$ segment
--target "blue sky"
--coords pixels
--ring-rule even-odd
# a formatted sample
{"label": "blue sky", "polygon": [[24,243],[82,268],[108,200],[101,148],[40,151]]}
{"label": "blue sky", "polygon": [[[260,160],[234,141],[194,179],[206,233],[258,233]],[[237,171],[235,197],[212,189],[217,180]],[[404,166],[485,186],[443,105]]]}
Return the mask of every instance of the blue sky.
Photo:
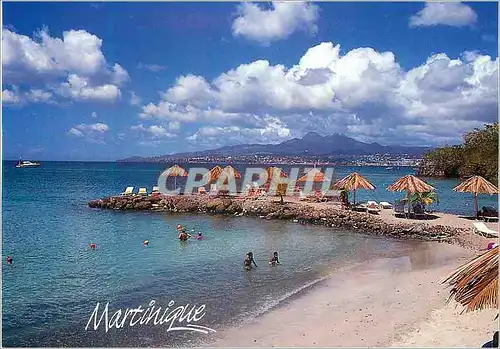
{"label": "blue sky", "polygon": [[276,143],[314,131],[322,134],[343,133],[359,140],[384,144],[435,145],[458,143],[464,132],[498,119],[498,3],[354,3],[3,3],[3,78],[2,97],[4,158],[30,158],[46,160],[109,160],[136,155],[148,156],[203,149],[238,143]]}

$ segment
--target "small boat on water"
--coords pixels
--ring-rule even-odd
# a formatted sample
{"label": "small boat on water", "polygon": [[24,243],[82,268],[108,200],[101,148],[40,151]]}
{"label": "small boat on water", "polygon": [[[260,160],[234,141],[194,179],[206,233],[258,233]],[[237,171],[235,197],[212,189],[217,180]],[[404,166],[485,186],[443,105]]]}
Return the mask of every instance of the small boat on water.
{"label": "small boat on water", "polygon": [[38,162],[34,162],[25,160],[24,161],[20,160],[19,161],[16,166],[16,168],[34,167],[39,167],[42,165]]}
{"label": "small boat on water", "polygon": [[387,167],[384,169],[388,170],[392,170],[394,168],[392,167]]}

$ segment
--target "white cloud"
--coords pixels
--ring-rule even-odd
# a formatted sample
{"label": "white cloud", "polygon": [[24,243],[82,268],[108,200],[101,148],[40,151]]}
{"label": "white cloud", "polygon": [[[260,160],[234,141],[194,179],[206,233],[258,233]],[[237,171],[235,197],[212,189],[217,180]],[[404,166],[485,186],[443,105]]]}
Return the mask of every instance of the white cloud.
{"label": "white cloud", "polygon": [[265,10],[260,4],[245,2],[238,6],[239,16],[235,19],[232,25],[233,35],[238,36],[242,36],[250,40],[257,41],[265,44],[289,37],[293,33],[300,30],[315,34],[317,31],[318,7],[308,2],[273,2],[271,8]]}
{"label": "white cloud", "polygon": [[178,136],[174,134],[167,131],[163,126],[159,125],[144,126],[143,124],[138,124],[140,125],[131,126],[131,131],[136,131],[142,134],[147,135],[150,139],[154,140],[158,140],[164,138],[173,138]]}
{"label": "white cloud", "polygon": [[170,132],[174,132],[174,133],[179,131],[181,127],[181,123],[177,121],[170,121],[168,125],[168,129]]}
{"label": "white cloud", "polygon": [[130,78],[128,72],[124,69],[120,65],[116,63],[113,67],[112,70],[112,82],[117,85],[121,85],[130,80]]}
{"label": "white cloud", "polygon": [[176,104],[181,104],[188,102],[196,107],[205,106],[212,103],[214,97],[210,86],[204,78],[192,75],[185,76],[182,76],[177,79],[175,85],[163,94],[164,99]]}
{"label": "white cloud", "polygon": [[11,90],[5,89],[2,92],[2,104],[17,104],[21,102],[21,100],[18,94],[15,90]]}
{"label": "white cloud", "polygon": [[60,87],[56,91],[56,93],[62,96],[70,98],[76,101],[89,100],[93,100],[107,102],[112,102],[119,98],[120,94],[120,90],[116,85],[108,84],[92,87],[90,84],[88,79],[71,73],[68,77],[67,82],[61,83]]}
{"label": "white cloud", "polygon": [[422,10],[410,18],[410,26],[412,27],[446,25],[446,26],[461,27],[471,25],[475,23],[477,19],[477,15],[471,7],[459,2],[427,2]]}
{"label": "white cloud", "polygon": [[84,30],[71,30],[63,32],[62,38],[51,37],[46,28],[38,32],[32,37],[16,33],[10,29],[2,28],[2,36],[3,56],[2,63],[4,84],[8,86],[19,85],[24,88],[28,87],[28,92],[20,92],[32,97],[25,98],[25,102],[35,102],[46,101],[55,95],[77,101],[86,100],[109,101],[115,100],[120,94],[119,86],[130,80],[128,73],[122,66],[117,63],[110,65],[106,60],[102,51],[102,39]]}
{"label": "white cloud", "polygon": [[109,126],[103,123],[87,124],[82,123],[73,127],[68,131],[68,135],[75,137],[82,138],[92,143],[105,144],[104,139],[105,134],[110,130]]}
{"label": "white cloud", "polygon": [[18,86],[14,85],[11,85],[11,90],[7,89],[3,90],[2,95],[2,100],[4,104],[9,105],[17,105],[22,106],[29,102],[34,103],[53,103],[53,93],[39,89],[32,89],[28,91],[24,92],[20,90]]}
{"label": "white cloud", "polygon": [[69,134],[76,137],[82,137],[84,136],[83,132],[79,130],[76,128],[72,128],[68,131],[68,135]]}
{"label": "white cloud", "polygon": [[147,64],[139,63],[138,66],[139,69],[147,70],[153,72],[157,72],[162,71],[167,69],[167,66],[160,65],[156,64]]}
{"label": "white cloud", "polygon": [[27,96],[28,100],[32,101],[33,102],[46,102],[50,101],[53,96],[52,92],[45,91],[38,89],[33,89],[28,92]]}
{"label": "white cloud", "polygon": [[131,91],[130,94],[130,102],[129,100],[130,105],[136,106],[141,104],[141,98],[133,91]]}
{"label": "white cloud", "polygon": [[[261,60],[241,65],[220,75],[210,82],[200,76],[179,77],[174,85],[161,94],[161,100],[142,107],[140,117],[144,119],[157,119],[163,122],[176,122],[201,124],[202,128],[189,137],[190,141],[202,142],[204,138],[219,142],[234,142],[238,140],[265,139],[269,141],[299,136],[308,131],[318,131],[331,134],[337,132],[360,138],[387,143],[431,143],[438,140],[460,139],[462,133],[468,131],[470,126],[495,121],[498,117],[498,58],[493,59],[478,52],[465,52],[461,57],[451,58],[442,53],[434,55],[420,65],[409,70],[402,69],[392,52],[380,52],[368,47],[358,48],[340,55],[340,46],[326,42],[310,48],[295,66],[272,65],[267,61]],[[217,139],[212,134],[225,135]],[[448,123],[449,127],[443,127],[442,123]],[[440,128],[438,137],[436,127]]]}

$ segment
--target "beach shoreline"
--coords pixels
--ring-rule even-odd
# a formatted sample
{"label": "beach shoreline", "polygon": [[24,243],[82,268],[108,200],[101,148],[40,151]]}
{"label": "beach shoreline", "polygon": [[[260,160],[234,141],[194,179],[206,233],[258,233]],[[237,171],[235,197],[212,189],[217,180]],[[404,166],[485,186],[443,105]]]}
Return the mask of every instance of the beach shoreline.
{"label": "beach shoreline", "polygon": [[[444,213],[433,213],[429,215],[430,219],[423,220],[396,218],[392,209],[383,209],[377,214],[373,214],[342,209],[339,205],[326,202],[314,202],[300,201],[294,197],[286,197],[284,205],[279,204],[279,198],[262,198],[258,199],[241,196],[237,197],[211,197],[207,195],[187,195],[171,196],[156,195],[152,196],[118,196],[105,198],[88,202],[89,208],[109,209],[117,211],[148,211],[170,213],[205,213],[237,216],[251,216],[263,219],[279,219],[291,221],[295,223],[319,225],[372,235],[391,237],[409,240],[432,241],[458,245],[476,252],[485,249],[488,243],[499,239],[485,237],[474,233],[472,221],[460,216]],[[485,223],[489,228],[498,231],[499,223]]]}
{"label": "beach shoreline", "polygon": [[433,346],[437,347],[456,346],[478,347],[491,338],[493,332],[498,329],[498,324],[493,320],[496,314],[495,309],[459,315],[461,308],[452,302],[447,305],[445,301],[450,291],[440,283],[453,269],[473,257],[474,253],[458,246],[427,243],[426,249],[412,253],[407,257],[377,259],[334,272],[320,282],[242,326],[221,330],[209,345],[216,347],[236,347],[240,346],[271,347],[301,346],[316,347],[334,346],[341,347],[366,346],[380,347],[389,346]]}
{"label": "beach shoreline", "polygon": [[[169,213],[203,213],[253,217],[263,219],[281,219],[300,224],[324,225],[328,227],[366,234],[405,240],[423,241],[427,248],[410,253],[405,257],[386,256],[337,270],[332,270],[328,276],[290,296],[258,316],[239,326],[219,329],[217,334],[206,345],[222,347],[254,346],[258,347],[289,346],[323,347],[328,346],[346,347],[361,346],[384,347],[398,346],[402,347],[423,346],[443,347],[462,346],[477,347],[490,340],[494,331],[499,330],[494,318],[497,310],[489,310],[460,315],[461,307],[453,302],[445,304],[450,291],[440,284],[449,273],[484,250],[488,243],[499,239],[483,237],[474,233],[471,220],[447,213],[433,213],[432,219],[422,220],[396,218],[392,210],[381,210],[378,215],[344,210],[337,206],[322,202],[304,202],[292,197],[286,197],[284,206],[279,203],[279,198],[218,198],[196,195],[159,197],[149,204],[145,204],[151,197],[136,199],[140,210],[155,211]],[[90,202],[89,207],[119,210],[127,210],[119,197]],[[490,228],[498,231],[498,223],[486,223]]]}

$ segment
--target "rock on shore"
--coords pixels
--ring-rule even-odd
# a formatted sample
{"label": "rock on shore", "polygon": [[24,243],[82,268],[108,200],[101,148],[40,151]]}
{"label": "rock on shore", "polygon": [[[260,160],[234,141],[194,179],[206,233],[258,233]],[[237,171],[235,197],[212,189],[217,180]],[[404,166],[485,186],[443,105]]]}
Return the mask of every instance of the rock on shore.
{"label": "rock on shore", "polygon": [[165,212],[195,212],[252,216],[268,219],[282,219],[304,224],[313,224],[358,231],[368,234],[408,239],[428,240],[453,243],[456,237],[465,232],[465,229],[437,225],[400,223],[394,224],[383,221],[380,217],[370,214],[344,210],[334,206],[316,207],[303,203],[287,203],[283,205],[271,200],[258,200],[238,198],[218,198],[202,195],[180,196],[151,196],[111,197],[88,202],[89,207],[94,208],[120,210],[150,211]]}

